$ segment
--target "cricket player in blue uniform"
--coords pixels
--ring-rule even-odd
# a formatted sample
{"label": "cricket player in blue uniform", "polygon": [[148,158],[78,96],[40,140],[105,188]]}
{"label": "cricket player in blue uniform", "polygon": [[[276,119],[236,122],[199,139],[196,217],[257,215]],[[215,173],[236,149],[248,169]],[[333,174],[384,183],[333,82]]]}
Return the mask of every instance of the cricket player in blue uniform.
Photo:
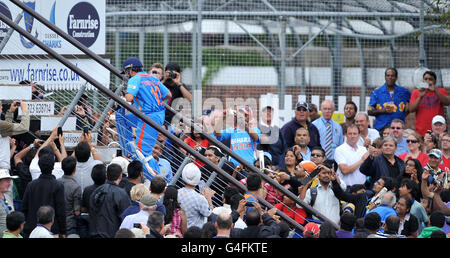
{"label": "cricket player in blue uniform", "polygon": [[[167,87],[162,84],[159,79],[147,73],[142,71],[143,66],[139,59],[135,57],[126,59],[123,65],[124,72],[128,75],[129,78],[125,98],[127,102],[132,102],[136,109],[137,109],[143,113],[153,121],[161,126],[164,122],[165,116],[165,111],[164,100],[171,98],[171,94]],[[158,136],[158,131],[140,119],[137,119],[136,130],[136,138],[135,143],[137,150],[141,152],[146,157],[151,157],[152,152]],[[151,159],[147,162],[150,163],[155,160]],[[150,179],[148,175],[146,177]]]}

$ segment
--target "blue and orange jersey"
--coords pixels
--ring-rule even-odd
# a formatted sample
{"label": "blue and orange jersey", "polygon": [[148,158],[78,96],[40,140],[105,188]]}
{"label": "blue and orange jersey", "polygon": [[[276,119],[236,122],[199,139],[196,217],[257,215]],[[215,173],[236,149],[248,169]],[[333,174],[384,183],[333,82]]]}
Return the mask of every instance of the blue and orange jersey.
{"label": "blue and orange jersey", "polygon": [[148,113],[160,111],[165,110],[163,101],[170,91],[169,89],[156,78],[144,72],[140,72],[128,80],[127,93],[134,95],[134,104],[137,109],[144,113]]}

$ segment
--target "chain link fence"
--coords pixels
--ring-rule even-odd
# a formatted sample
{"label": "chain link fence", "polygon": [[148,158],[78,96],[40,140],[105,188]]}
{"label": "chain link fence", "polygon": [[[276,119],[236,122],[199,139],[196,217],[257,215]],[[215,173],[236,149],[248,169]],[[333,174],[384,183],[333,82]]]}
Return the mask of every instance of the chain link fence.
{"label": "chain link fence", "polygon": [[[201,105],[207,98],[219,98],[226,107],[227,98],[257,99],[257,103],[268,93],[274,94],[279,105],[281,119],[285,121],[293,114],[289,112],[299,99],[318,105],[324,98],[332,98],[335,102],[338,113],[342,113],[346,100],[354,100],[361,111],[365,111],[371,91],[384,83],[384,70],[389,67],[396,67],[399,71],[398,84],[413,89],[418,82],[414,77],[416,70],[423,66],[438,73],[438,87],[449,87],[448,31],[443,30],[431,10],[432,4],[428,1],[264,1],[257,1],[150,1],[107,1],[107,53],[112,56],[111,62],[118,67],[129,56],[141,57],[146,68],[155,63],[178,62],[182,68],[182,81],[190,87],[194,95],[193,114],[200,114]],[[336,120],[344,119],[341,114]]]}

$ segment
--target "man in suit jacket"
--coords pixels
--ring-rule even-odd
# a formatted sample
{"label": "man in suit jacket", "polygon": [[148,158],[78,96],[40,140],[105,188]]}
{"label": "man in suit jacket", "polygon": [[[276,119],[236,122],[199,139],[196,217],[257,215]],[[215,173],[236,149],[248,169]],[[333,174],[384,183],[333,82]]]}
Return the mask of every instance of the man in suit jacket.
{"label": "man in suit jacket", "polygon": [[382,154],[376,157],[375,157],[372,149],[368,150],[371,152],[369,156],[363,163],[360,167],[360,172],[367,176],[371,176],[370,185],[370,189],[372,188],[374,183],[380,178],[384,176],[393,178],[397,178],[404,169],[405,165],[404,161],[395,155],[395,152],[397,148],[397,144],[396,140],[392,137],[388,136],[383,139],[382,144]]}

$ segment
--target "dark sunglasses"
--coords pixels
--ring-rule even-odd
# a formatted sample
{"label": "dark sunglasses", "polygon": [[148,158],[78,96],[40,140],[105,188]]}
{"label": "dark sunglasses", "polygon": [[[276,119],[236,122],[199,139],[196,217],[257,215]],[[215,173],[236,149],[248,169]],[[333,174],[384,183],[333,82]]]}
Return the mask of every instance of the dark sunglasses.
{"label": "dark sunglasses", "polygon": [[154,74],[158,74],[158,72],[154,70],[150,73]]}
{"label": "dark sunglasses", "polygon": [[310,155],[312,156],[310,157],[323,157],[323,155],[314,153]]}
{"label": "dark sunglasses", "polygon": [[400,130],[404,128],[401,127],[392,127],[390,128],[394,130],[395,129]]}
{"label": "dark sunglasses", "polygon": [[409,140],[409,139],[405,141],[408,143],[418,143],[418,141],[416,140]]}
{"label": "dark sunglasses", "polygon": [[303,107],[299,107],[295,110],[300,111],[305,111],[303,112],[309,111],[305,108]]}

